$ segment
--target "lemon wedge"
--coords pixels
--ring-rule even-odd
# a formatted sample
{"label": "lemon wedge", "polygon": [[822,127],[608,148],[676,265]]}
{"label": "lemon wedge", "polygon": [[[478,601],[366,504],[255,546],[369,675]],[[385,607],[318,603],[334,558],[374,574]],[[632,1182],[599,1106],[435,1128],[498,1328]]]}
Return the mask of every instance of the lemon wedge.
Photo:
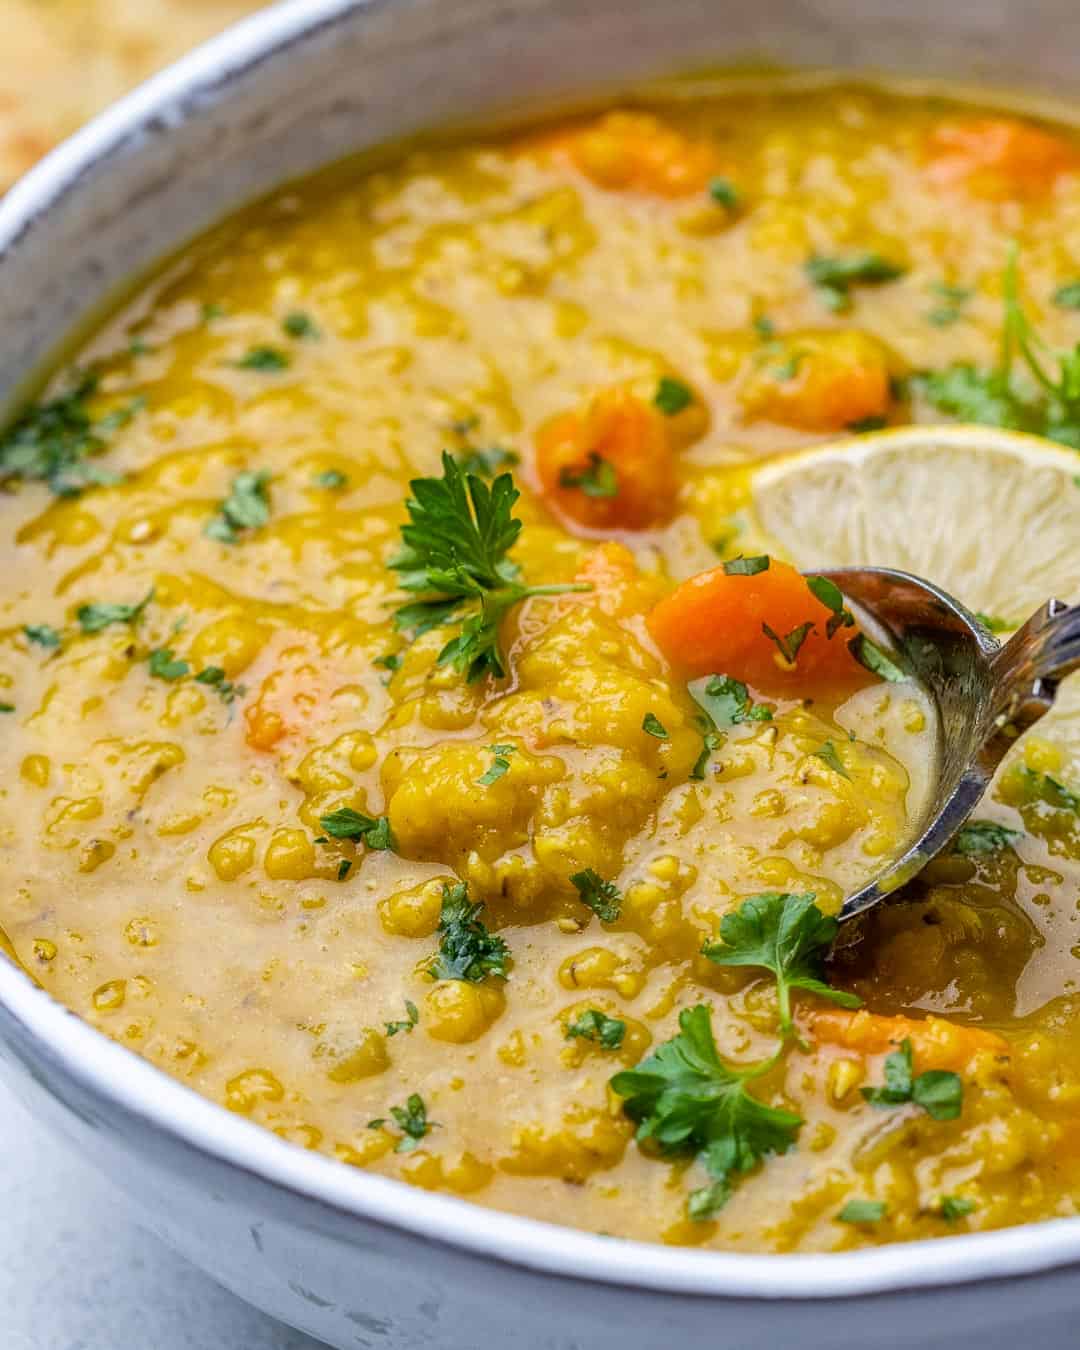
{"label": "lemon wedge", "polygon": [[1000,621],[1002,627],[1016,627],[1051,595],[1070,603],[1080,603],[1080,454],[1037,437],[976,425],[910,427],[862,435],[769,462],[753,473],[750,485],[752,527],[763,543],[803,570],[861,564],[894,566],[935,582],[974,611]]}

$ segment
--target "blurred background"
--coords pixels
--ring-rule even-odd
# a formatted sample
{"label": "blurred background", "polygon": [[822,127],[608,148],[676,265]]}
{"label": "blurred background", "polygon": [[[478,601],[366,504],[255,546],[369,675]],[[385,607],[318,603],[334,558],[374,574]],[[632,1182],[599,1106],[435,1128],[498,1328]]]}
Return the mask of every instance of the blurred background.
{"label": "blurred background", "polygon": [[234,21],[263,6],[263,0],[0,0],[0,192],[62,138],[147,76]]}

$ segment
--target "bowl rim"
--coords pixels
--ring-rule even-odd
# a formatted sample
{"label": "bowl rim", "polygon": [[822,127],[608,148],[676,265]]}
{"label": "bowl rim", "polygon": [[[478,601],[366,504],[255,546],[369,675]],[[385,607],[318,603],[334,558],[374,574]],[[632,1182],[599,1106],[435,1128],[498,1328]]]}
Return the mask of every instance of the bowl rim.
{"label": "bowl rim", "polygon": [[[821,1300],[930,1289],[1041,1274],[1080,1261],[1080,1218],[1062,1218],[983,1233],[947,1236],[841,1253],[773,1254],[687,1249],[599,1235],[485,1207],[470,1201],[425,1191],[297,1147],[201,1095],[96,1029],[54,998],[8,957],[0,955],[0,1008],[42,1052],[87,1091],[191,1149],[305,1201],[475,1256],[554,1276],[661,1293],[749,1299]],[[282,55],[290,46],[358,13],[383,11],[401,0],[286,0],[244,19],[149,79],[59,145],[16,183],[0,201],[0,275],[10,253],[41,218],[153,122],[178,121],[227,96],[232,79]]]}

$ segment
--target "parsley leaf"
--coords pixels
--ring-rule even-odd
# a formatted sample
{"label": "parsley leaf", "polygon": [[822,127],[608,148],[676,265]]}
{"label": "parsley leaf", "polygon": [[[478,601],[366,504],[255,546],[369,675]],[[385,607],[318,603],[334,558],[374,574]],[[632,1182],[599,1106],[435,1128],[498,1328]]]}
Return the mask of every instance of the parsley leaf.
{"label": "parsley leaf", "polygon": [[708,190],[711,200],[731,212],[738,210],[741,204],[741,196],[733,184],[727,178],[717,177],[711,180]]}
{"label": "parsley leaf", "polygon": [[1017,771],[1026,799],[1030,802],[1040,801],[1056,809],[1080,813],[1080,796],[1050,775],[1023,765]]}
{"label": "parsley leaf", "polygon": [[722,568],[725,575],[753,576],[769,569],[770,559],[768,555],[747,556],[740,556],[722,563]]}
{"label": "parsley leaf", "polygon": [[189,673],[191,667],[187,661],[175,658],[172,649],[166,647],[152,650],[149,654],[148,663],[151,676],[170,682],[181,678]]}
{"label": "parsley leaf", "polygon": [[789,666],[795,666],[799,652],[808,635],[815,627],[814,621],[806,621],[782,636],[777,633],[766,623],[762,622],[762,631],[776,646],[785,663]]}
{"label": "parsley leaf", "polygon": [[854,1199],[847,1202],[837,1215],[838,1221],[851,1224],[873,1224],[878,1222],[885,1216],[886,1207],[883,1202],[864,1199]]}
{"label": "parsley leaf", "polygon": [[1069,309],[1080,309],[1080,281],[1073,281],[1059,286],[1053,294],[1053,302],[1057,307]]}
{"label": "parsley leaf", "polygon": [[478,916],[484,907],[482,903],[470,904],[466,883],[449,884],[444,882],[441,915],[437,931],[442,935],[438,951],[428,964],[427,973],[434,980],[458,980],[478,984],[490,975],[503,980],[508,977],[507,962],[510,956],[509,948],[500,936],[491,934]]}
{"label": "parsley leaf", "polygon": [[580,470],[567,465],[560,472],[559,485],[565,488],[578,489],[587,496],[593,498],[612,498],[618,495],[618,476],[614,465],[594,451],[589,451],[587,458],[586,467]]}
{"label": "parsley leaf", "polygon": [[497,445],[482,448],[471,447],[466,451],[455,456],[463,472],[489,479],[494,478],[500,470],[510,469],[520,464],[520,456],[516,451]]}
{"label": "parsley leaf", "polygon": [[856,284],[876,285],[892,281],[904,275],[905,268],[873,252],[864,252],[845,257],[828,257],[814,254],[804,265],[804,272],[824,304],[834,312],[844,312],[851,308],[851,288]]}
{"label": "parsley leaf", "polygon": [[960,829],[953,841],[953,850],[961,855],[970,856],[993,854],[1010,846],[1012,842],[1020,837],[1020,832],[1013,830],[991,821],[970,821]]}
{"label": "parsley leaf", "polygon": [[862,1096],[875,1107],[884,1108],[911,1102],[923,1108],[935,1121],[956,1120],[961,1114],[963,1090],[962,1079],[954,1071],[930,1070],[918,1075],[913,1075],[913,1052],[910,1037],[902,1041],[899,1051],[887,1055],[884,1066],[884,1084],[880,1087],[861,1088]]}
{"label": "parsley leaf", "polygon": [[642,730],[656,739],[665,740],[669,739],[669,733],[653,712],[647,712],[644,717],[642,723]]}
{"label": "parsley leaf", "polygon": [[617,921],[620,915],[622,895],[618,888],[613,882],[605,880],[592,868],[587,868],[570,876],[570,880],[579,893],[579,899],[598,916],[602,922],[609,923]]}
{"label": "parsley leaf", "polygon": [[839,628],[854,626],[854,617],[846,607],[842,593],[838,587],[828,578],[814,575],[806,578],[808,588],[815,597],[832,612],[826,626],[826,636],[830,640]]}
{"label": "parsley leaf", "polygon": [[315,486],[327,490],[341,490],[349,484],[349,477],[344,473],[335,469],[331,469],[316,474],[312,481]]}
{"label": "parsley leaf", "polygon": [[319,825],[331,838],[361,842],[371,851],[394,850],[395,844],[388,817],[375,818],[345,807],[319,818]]}
{"label": "parsley leaf", "polygon": [[566,1027],[565,1039],[581,1038],[598,1044],[605,1050],[616,1050],[623,1044],[626,1028],[626,1022],[608,1016],[598,1009],[588,1008],[574,1022]]}
{"label": "parsley leaf", "polygon": [[287,369],[291,363],[289,355],[278,348],[268,345],[257,345],[249,349],[235,364],[237,369],[256,371],[266,373],[275,373]]}
{"label": "parsley leaf", "polygon": [[998,616],[990,615],[980,612],[976,612],[975,617],[984,628],[992,634],[1010,631],[1015,625],[1008,620]]}
{"label": "parsley leaf", "polygon": [[218,513],[204,528],[203,532],[206,536],[227,544],[237,544],[243,531],[256,529],[266,525],[270,515],[270,502],[268,488],[272,475],[266,470],[240,472],[232,481],[229,495],[219,506]]}
{"label": "parsley leaf", "polygon": [[830,987],[823,977],[823,960],[839,929],[837,920],[824,914],[814,903],[814,893],[799,894],[767,892],[748,897],[737,910],[726,914],[721,921],[719,940],[706,941],[701,952],[717,965],[759,967],[771,971],[776,979],[781,1032],[785,1037],[793,1032],[790,993],[793,988],[809,991],[848,1009],[862,1006],[856,995]]}
{"label": "parsley leaf", "polygon": [[478,785],[486,787],[492,785],[510,770],[510,755],[515,752],[516,746],[508,744],[506,745],[492,745],[488,747],[494,756],[492,764],[477,781]]}
{"label": "parsley leaf", "polygon": [[14,713],[16,710],[15,705],[5,701],[6,702],[0,702],[0,714],[7,714]]}
{"label": "parsley leaf", "polygon": [[44,648],[52,650],[60,647],[62,643],[62,635],[59,630],[48,624],[24,625],[23,632],[29,641]]}
{"label": "parsley leaf", "polygon": [[693,402],[693,394],[689,386],[680,380],[666,375],[660,378],[653,401],[655,406],[666,416],[676,416]]}
{"label": "parsley leaf", "polygon": [[321,337],[321,332],[310,315],[302,311],[292,311],[286,315],[282,321],[282,328],[286,335],[296,340],[313,340]]}
{"label": "parsley leaf", "polygon": [[152,588],[137,604],[107,603],[90,603],[79,606],[76,612],[76,618],[83,632],[87,634],[98,633],[114,623],[133,624],[137,622],[153,597],[154,592]]}
{"label": "parsley leaf", "polygon": [[772,720],[772,710],[765,705],[754,703],[745,684],[727,675],[714,675],[701,680],[692,682],[689,686],[689,693],[709,717],[713,728],[725,729],[731,726],[745,723]]}
{"label": "parsley leaf", "polygon": [[833,742],[829,738],[818,749],[812,752],[814,756],[820,759],[831,769],[846,779],[850,779],[850,775],[841,760]]}
{"label": "parsley leaf", "polygon": [[766,1105],[749,1093],[745,1083],[772,1068],[774,1060],[742,1071],[721,1060],[713,1037],[709,1007],[702,1003],[679,1014],[679,1034],[659,1046],[635,1068],[618,1073],[609,1081],[613,1091],[624,1099],[623,1110],[637,1125],[638,1142],[653,1141],[664,1153],[693,1152],[717,1185],[690,1197],[689,1212],[693,1218],[706,1218],[727,1199],[732,1174],[745,1173],[770,1154],[787,1152],[803,1120],[793,1113]]}
{"label": "parsley leaf", "polygon": [[[412,1093],[407,1099],[405,1107],[390,1107],[390,1114],[402,1132],[402,1137],[395,1146],[395,1153],[405,1153],[413,1151],[420,1146],[421,1142],[431,1129],[436,1128],[436,1122],[428,1121],[425,1103],[418,1094]],[[370,1126],[381,1127],[385,1122],[381,1120],[370,1122]]]}
{"label": "parsley leaf", "polygon": [[416,635],[446,623],[460,624],[460,634],[444,645],[437,662],[452,665],[471,681],[490,675],[500,679],[507,671],[498,636],[503,615],[526,597],[592,589],[587,585],[526,587],[518,581],[519,569],[507,556],[523,527],[512,511],[519,494],[509,473],[500,475],[489,485],[477,475],[464,472],[449,453],[442,453],[443,478],[414,479],[406,508],[411,521],[400,528],[404,548],[388,565],[398,573],[401,588],[421,598],[398,608],[394,622],[399,630],[412,630]]}
{"label": "parsley leaf", "polygon": [[903,682],[907,677],[905,673],[880,647],[864,634],[859,634],[848,642],[848,647],[857,662],[886,682]]}
{"label": "parsley leaf", "polygon": [[939,1203],[939,1211],[941,1218],[948,1222],[955,1222],[975,1211],[977,1207],[976,1203],[968,1197],[952,1195],[947,1195],[942,1197]]}
{"label": "parsley leaf", "polygon": [[245,685],[227,680],[225,670],[217,666],[208,666],[197,672],[194,678],[196,682],[214,688],[225,704],[231,704],[237,697],[242,697],[247,691]]}
{"label": "parsley leaf", "polygon": [[385,1023],[385,1036],[390,1037],[402,1032],[407,1033],[412,1031],[419,1021],[419,1013],[415,1004],[410,999],[405,999],[404,1004],[406,1012],[406,1019]]}

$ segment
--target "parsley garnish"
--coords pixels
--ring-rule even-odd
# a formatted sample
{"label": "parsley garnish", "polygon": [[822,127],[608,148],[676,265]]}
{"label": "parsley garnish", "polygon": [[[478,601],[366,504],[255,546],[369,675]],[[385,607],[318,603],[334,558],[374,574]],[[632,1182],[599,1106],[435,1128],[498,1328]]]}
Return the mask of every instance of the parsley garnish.
{"label": "parsley garnish", "polygon": [[482,903],[470,904],[466,883],[444,884],[438,933],[442,934],[438,951],[428,964],[427,972],[434,980],[455,980],[478,983],[490,976],[503,979],[508,978],[507,963],[511,953],[502,938],[489,932],[478,916],[484,907]]}
{"label": "parsley garnish", "polygon": [[772,710],[765,705],[754,703],[745,684],[727,675],[714,675],[703,680],[693,682],[689,687],[690,694],[708,715],[713,728],[724,729],[731,726],[745,723],[772,720]]}
{"label": "parsley garnish", "polygon": [[337,469],[331,469],[316,474],[312,480],[315,486],[328,490],[340,490],[348,485],[349,479],[347,475]]}
{"label": "parsley garnish", "polygon": [[413,496],[405,503],[411,522],[400,527],[404,548],[388,565],[399,573],[400,587],[421,597],[397,609],[395,627],[418,634],[448,623],[460,624],[460,634],[445,645],[438,657],[439,664],[451,664],[473,681],[489,674],[499,679],[507,673],[499,639],[500,621],[511,608],[527,597],[592,589],[586,584],[528,587],[518,582],[519,569],[507,556],[523,526],[511,511],[519,495],[509,474],[501,474],[489,485],[476,475],[464,472],[449,453],[442,453],[443,478],[416,479],[410,484]]}
{"label": "parsley garnish", "polygon": [[1015,626],[1006,619],[976,611],[975,617],[984,628],[992,634],[1009,631]]}
{"label": "parsley garnish", "polygon": [[665,740],[669,739],[669,733],[653,712],[647,712],[644,716],[642,723],[642,730],[656,739]]}
{"label": "parsley garnish", "polygon": [[1050,775],[1024,766],[1020,766],[1019,773],[1025,796],[1029,801],[1039,800],[1052,807],[1057,809],[1080,813],[1080,796]]}
{"label": "parsley garnish", "polygon": [[873,1224],[878,1222],[886,1215],[886,1206],[883,1202],[864,1199],[854,1199],[847,1202],[836,1217],[838,1221],[851,1224]]}
{"label": "parsley garnish", "polygon": [[725,177],[716,177],[710,181],[708,192],[712,201],[731,212],[738,210],[741,204],[741,196],[733,184]]}
{"label": "parsley garnish", "polygon": [[44,482],[54,494],[64,497],[76,496],[88,485],[116,483],[120,477],[86,462],[106,449],[106,435],[129,421],[144,404],[140,398],[94,422],[86,406],[97,390],[100,377],[92,372],[82,375],[71,390],[25,410],[9,429],[0,434],[0,484],[16,480]]}
{"label": "parsley garnish", "polygon": [[602,922],[609,923],[617,921],[620,915],[622,895],[618,888],[613,882],[605,880],[592,868],[588,868],[571,875],[569,879],[578,891],[580,901],[593,911]]}
{"label": "parsley garnish", "polygon": [[410,999],[405,999],[404,1003],[407,1019],[387,1022],[385,1026],[385,1033],[387,1037],[392,1037],[399,1033],[407,1033],[412,1031],[419,1021],[419,1013],[415,1004]]}
{"label": "parsley garnish", "polygon": [[149,654],[148,663],[151,676],[170,682],[181,678],[189,673],[191,667],[187,661],[175,658],[172,649],[166,647],[152,650]]}
{"label": "parsley garnish", "polygon": [[[425,1104],[420,1096],[414,1093],[409,1096],[404,1107],[390,1107],[390,1114],[402,1132],[402,1137],[395,1146],[395,1153],[407,1153],[415,1150],[430,1130],[437,1127],[437,1123],[428,1120]],[[386,1123],[384,1117],[369,1122],[369,1128],[382,1128]]]}
{"label": "parsley garnish", "polygon": [[1020,837],[1020,832],[1013,830],[991,821],[971,821],[960,829],[953,842],[953,851],[966,856],[984,855],[996,853],[1010,846],[1012,842]]}
{"label": "parsley garnish", "polygon": [[839,756],[833,741],[829,738],[818,749],[811,752],[814,756],[820,759],[831,769],[846,779],[850,780],[850,776]]}
{"label": "parsley garnish", "polygon": [[313,340],[321,337],[321,331],[308,313],[301,311],[292,311],[285,316],[282,322],[282,328],[286,335],[296,340]]}
{"label": "parsley garnish", "polygon": [[283,371],[290,366],[290,356],[278,348],[268,345],[258,345],[249,349],[235,364],[238,369],[267,373]]}
{"label": "parsley garnish", "polygon": [[229,496],[220,504],[217,515],[208,522],[203,531],[206,536],[227,544],[237,544],[243,531],[264,527],[270,518],[270,503],[268,489],[272,474],[266,470],[240,472],[232,481]]}
{"label": "parsley garnish", "polygon": [[812,621],[806,621],[782,636],[777,633],[766,623],[762,622],[762,631],[776,646],[782,658],[788,666],[794,666],[799,652],[809,633],[814,629],[815,625]]}
{"label": "parsley garnish", "polygon": [[970,288],[939,282],[931,285],[930,289],[945,302],[937,306],[927,314],[928,321],[935,326],[942,327],[949,326],[961,317],[963,305],[970,299],[973,293]]}
{"label": "parsley garnish", "polygon": [[942,1197],[939,1203],[939,1211],[941,1218],[948,1222],[955,1222],[975,1211],[977,1207],[975,1202],[969,1198],[962,1196],[947,1195]]}
{"label": "parsley garnish", "polygon": [[747,1069],[737,1069],[720,1059],[713,1036],[708,1006],[701,1004],[679,1013],[680,1033],[660,1046],[634,1069],[620,1072],[611,1079],[610,1088],[624,1099],[623,1110],[637,1125],[637,1141],[653,1141],[663,1153],[694,1152],[714,1183],[690,1195],[689,1212],[694,1219],[707,1219],[729,1198],[732,1175],[746,1172],[771,1153],[785,1153],[793,1144],[802,1118],[790,1112],[768,1106],[748,1093],[746,1083],[773,1068],[774,1059]]}
{"label": "parsley garnish", "polygon": [[0,702],[0,714],[5,714],[14,713],[16,710],[15,705],[8,702]]}
{"label": "parsley garnish", "polygon": [[113,624],[120,623],[133,624],[137,622],[153,597],[154,592],[152,588],[142,600],[134,604],[110,603],[90,603],[79,606],[76,612],[76,618],[83,632],[87,634],[98,633]]}
{"label": "parsley garnish", "polygon": [[816,907],[814,893],[798,894],[767,892],[748,897],[737,910],[726,914],[721,921],[719,939],[705,942],[701,952],[714,964],[730,966],[756,966],[771,971],[776,979],[781,1034],[788,1037],[793,1031],[790,997],[791,989],[807,990],[846,1008],[861,1007],[861,1000],[849,992],[833,989],[823,978],[823,960],[839,929],[838,921]]}
{"label": "parsley garnish", "polygon": [[870,415],[847,424],[846,429],[855,434],[865,434],[885,429],[889,424],[888,418],[881,415]]}
{"label": "parsley garnish", "polygon": [[848,647],[857,662],[886,682],[902,682],[907,678],[905,672],[876,644],[863,633],[849,640]]}
{"label": "parsley garnish", "polygon": [[770,565],[770,559],[768,555],[746,556],[740,556],[722,563],[722,569],[725,575],[752,576],[767,570]]}
{"label": "parsley garnish", "polygon": [[885,1058],[883,1087],[861,1088],[862,1096],[875,1107],[884,1108],[911,1102],[923,1108],[935,1121],[956,1120],[961,1115],[963,1090],[962,1079],[954,1071],[930,1070],[918,1075],[913,1075],[913,1052],[910,1038],[904,1038],[898,1051],[890,1054]]}
{"label": "parsley garnish", "polygon": [[388,816],[376,818],[356,811],[351,808],[345,807],[319,818],[320,827],[332,838],[361,842],[371,851],[394,850],[395,844]]}
{"label": "parsley garnish", "polygon": [[62,645],[62,633],[52,625],[42,624],[40,625],[24,625],[23,632],[29,641],[46,649],[56,649]]}
{"label": "parsley garnish", "polygon": [[463,472],[490,479],[495,477],[500,470],[510,469],[520,464],[520,456],[516,451],[496,445],[482,448],[471,447],[466,451],[455,456]]}
{"label": "parsley garnish", "polygon": [[618,495],[618,476],[614,465],[594,451],[589,451],[585,469],[576,469],[569,466],[564,467],[560,472],[559,483],[561,487],[579,490],[587,496],[593,498],[612,498]]}
{"label": "parsley garnish", "polygon": [[660,378],[653,401],[655,406],[666,416],[676,416],[693,402],[692,390],[682,381],[666,375]]}
{"label": "parsley garnish", "polygon": [[230,681],[225,678],[225,672],[223,668],[216,666],[207,666],[194,675],[195,682],[214,688],[225,703],[230,704],[237,698],[243,696],[247,691],[243,684]]}
{"label": "parsley garnish", "polygon": [[492,785],[508,772],[510,765],[509,757],[517,748],[511,744],[504,745],[492,745],[488,747],[494,756],[492,764],[477,781],[478,785],[486,787]]}
{"label": "parsley garnish", "polygon": [[839,628],[854,626],[854,617],[845,605],[842,592],[830,579],[815,575],[806,578],[808,588],[815,597],[832,612],[826,626],[826,636],[830,640]]}
{"label": "parsley garnish", "polygon": [[352,860],[343,857],[339,862],[337,874],[337,880],[340,882],[346,879],[352,867]]}
{"label": "parsley garnish", "polygon": [[1059,286],[1053,294],[1053,301],[1056,306],[1068,309],[1080,309],[1080,281],[1073,281]]}
{"label": "parsley garnish", "polygon": [[844,257],[829,257],[814,255],[804,264],[804,272],[822,301],[832,312],[845,312],[852,306],[851,289],[856,284],[876,285],[892,281],[904,275],[906,269],[871,251]]}
{"label": "parsley garnish", "polygon": [[623,1044],[626,1028],[626,1022],[608,1016],[598,1009],[589,1008],[566,1028],[565,1039],[579,1038],[599,1044],[604,1050],[616,1050]]}

